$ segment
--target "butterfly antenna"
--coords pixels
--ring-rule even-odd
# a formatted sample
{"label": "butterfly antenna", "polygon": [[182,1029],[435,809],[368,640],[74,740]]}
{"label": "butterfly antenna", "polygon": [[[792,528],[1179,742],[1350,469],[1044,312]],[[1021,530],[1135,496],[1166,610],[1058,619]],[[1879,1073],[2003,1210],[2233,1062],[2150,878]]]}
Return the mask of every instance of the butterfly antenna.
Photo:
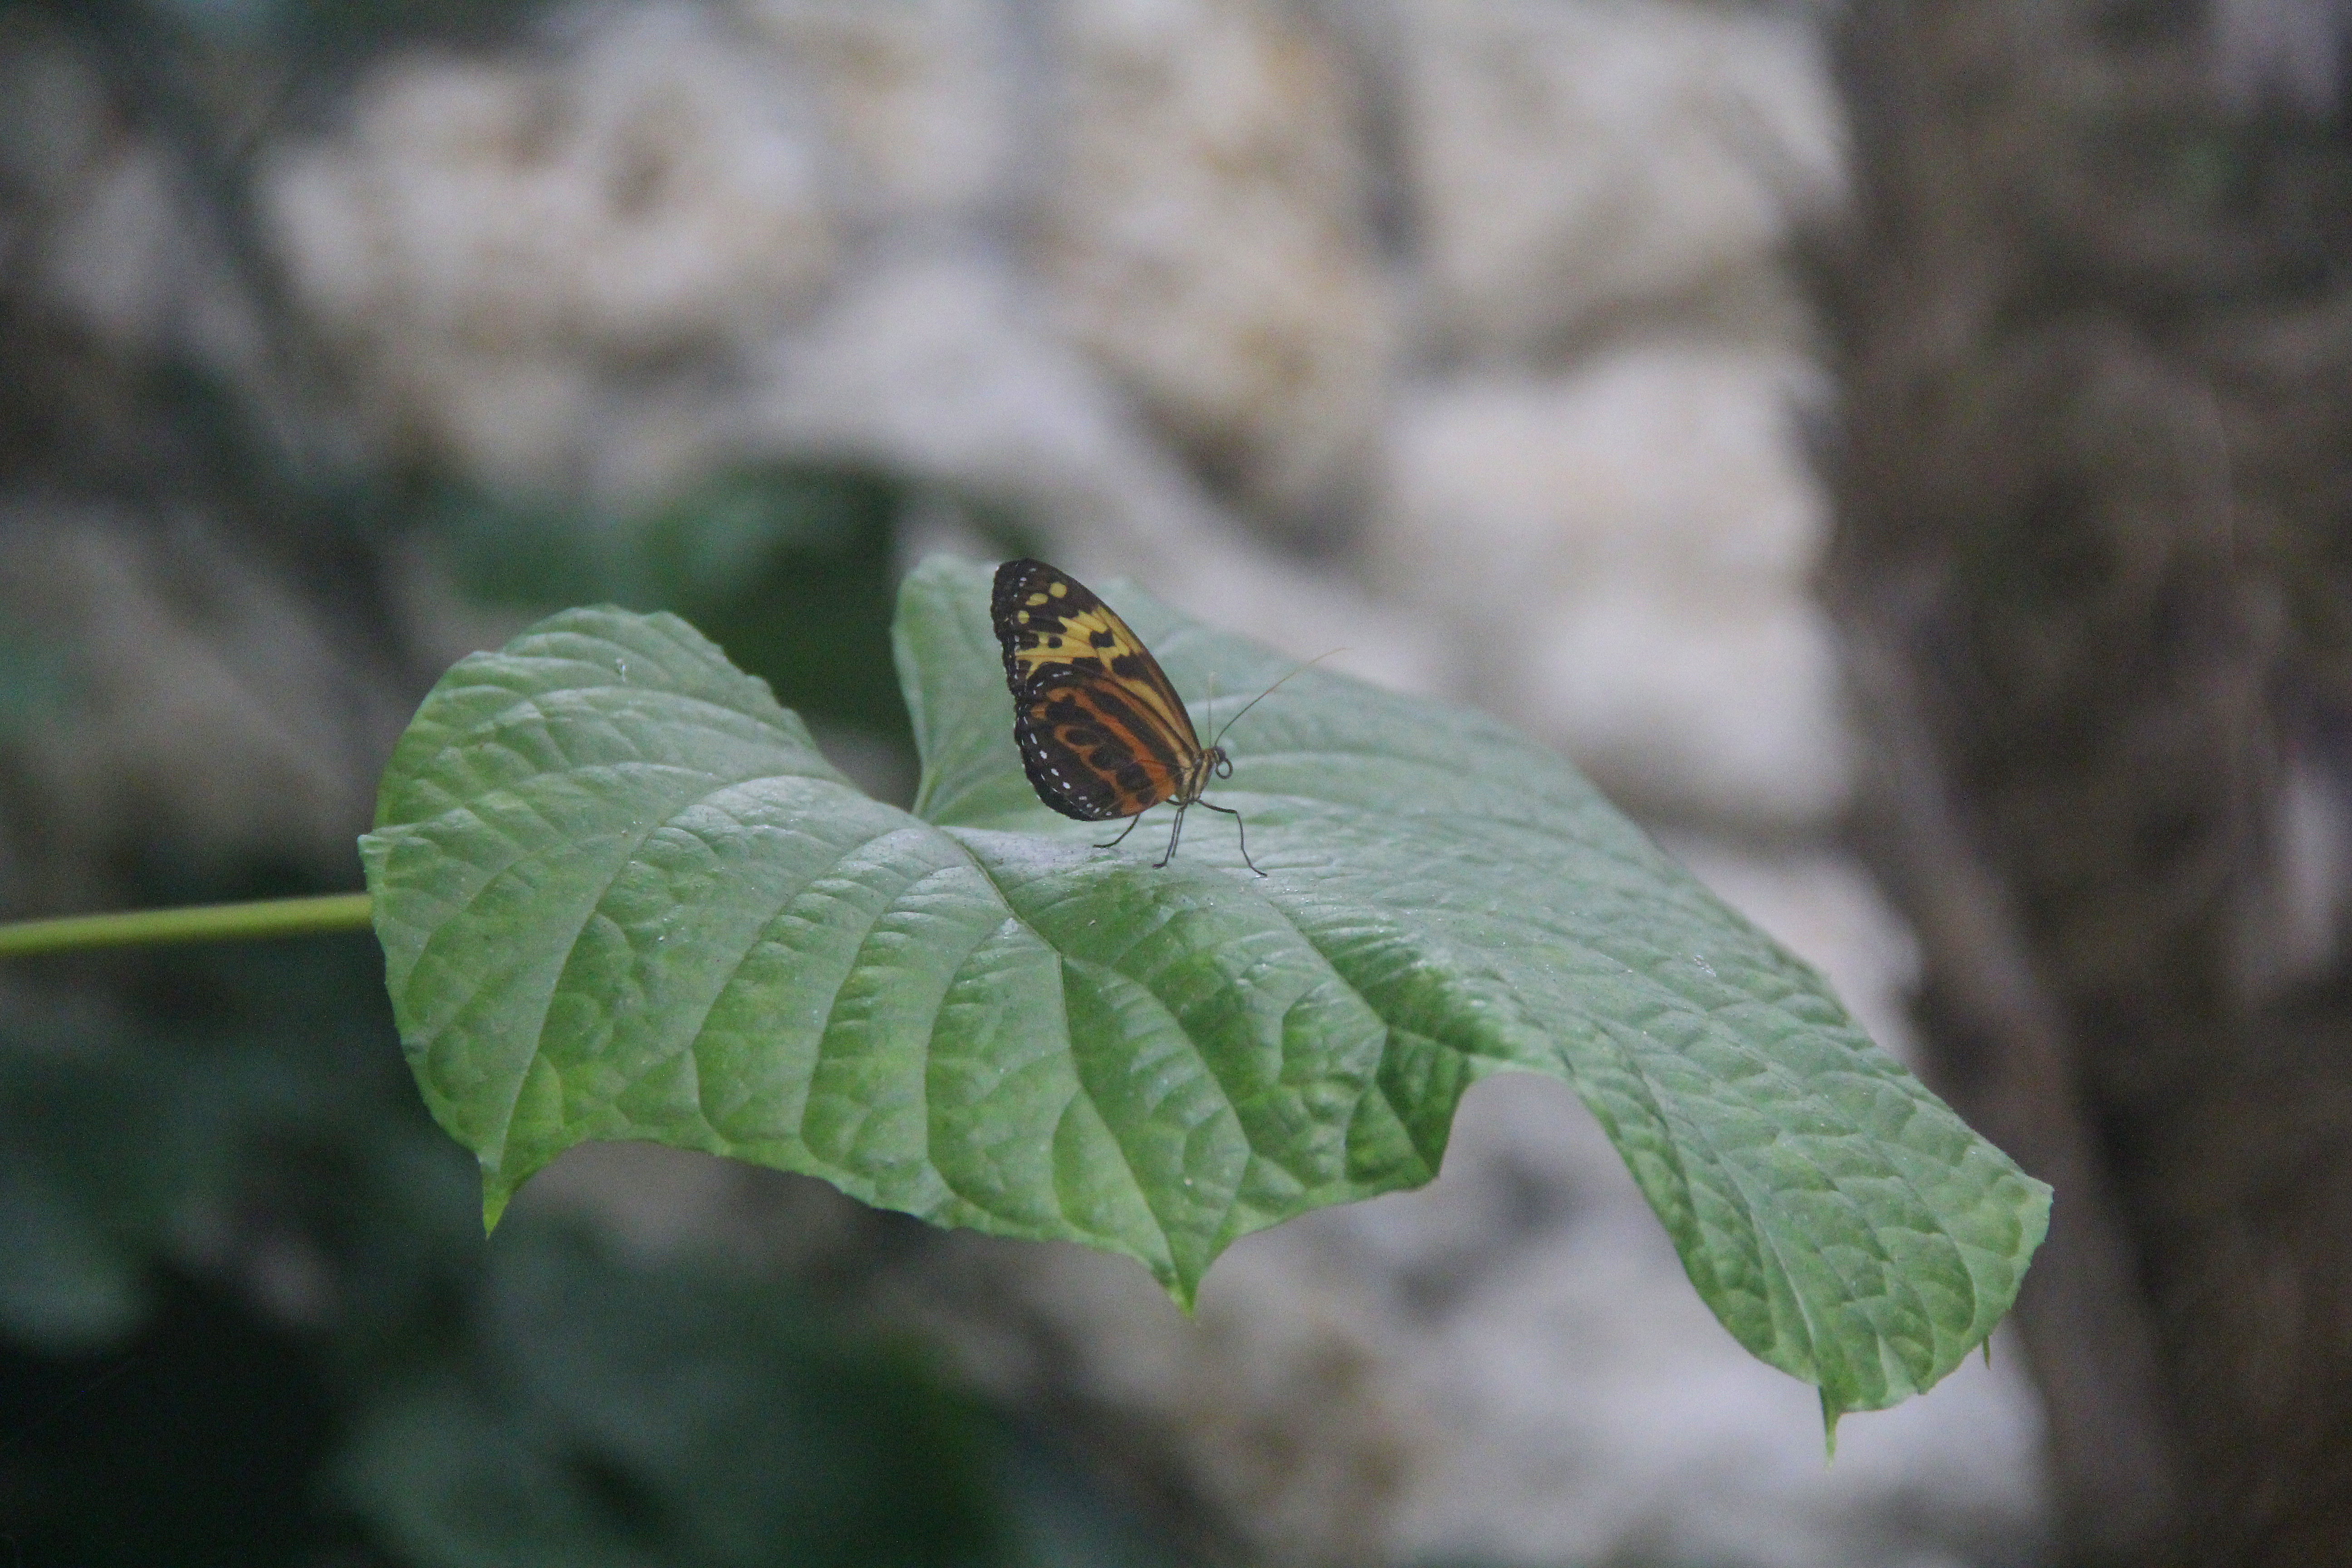
{"label": "butterfly antenna", "polygon": [[1350,650],[1343,647],[1334,648],[1296,666],[1244,707],[1222,726],[1211,744],[1213,749],[1222,744],[1224,734],[1253,708],[1293,677],[1322,660]]}

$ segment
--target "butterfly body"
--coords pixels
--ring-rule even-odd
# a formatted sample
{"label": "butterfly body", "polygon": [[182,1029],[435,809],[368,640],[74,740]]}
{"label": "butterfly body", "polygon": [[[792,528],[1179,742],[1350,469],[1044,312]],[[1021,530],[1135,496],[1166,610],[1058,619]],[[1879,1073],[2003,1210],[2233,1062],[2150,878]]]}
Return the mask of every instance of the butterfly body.
{"label": "butterfly body", "polygon": [[1065,816],[1087,822],[1134,817],[1165,802],[1178,810],[1163,867],[1174,854],[1185,810],[1195,804],[1238,817],[1239,814],[1201,799],[1210,782],[1231,774],[1230,756],[1219,744],[1202,746],[1183,702],[1153,656],[1127,625],[1084,585],[1042,561],[1007,561],[996,573],[990,608],[1015,709],[1014,733],[1028,777],[1043,803]]}

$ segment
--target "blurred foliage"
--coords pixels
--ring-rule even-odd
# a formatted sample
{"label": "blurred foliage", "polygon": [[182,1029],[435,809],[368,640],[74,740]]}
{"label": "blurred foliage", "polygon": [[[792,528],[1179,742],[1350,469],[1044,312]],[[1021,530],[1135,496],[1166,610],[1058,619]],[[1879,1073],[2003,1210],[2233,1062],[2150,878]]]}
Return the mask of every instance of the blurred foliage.
{"label": "blurred foliage", "polygon": [[1009,1560],[990,1479],[997,1436],[980,1411],[944,1391],[913,1360],[849,1338],[762,1283],[669,1266],[633,1268],[605,1257],[583,1237],[541,1225],[492,1244],[458,1342],[368,1404],[337,1469],[340,1488],[413,1561],[495,1567],[549,1559],[573,1564],[809,1564],[812,1568],[1000,1563]]}
{"label": "blurred foliage", "polygon": [[120,1003],[106,1006],[81,994],[14,987],[0,1028],[0,1234],[8,1237],[9,1267],[0,1276],[0,1323],[30,1345],[85,1351],[120,1340],[148,1318],[160,1263],[195,1267],[235,1238],[280,1240],[334,1282],[336,1332],[381,1339],[471,1263],[470,1163],[431,1128],[408,1089],[380,992],[380,955],[362,939],[333,939],[89,966],[78,979],[112,978]]}
{"label": "blurred foliage", "polygon": [[463,589],[488,602],[542,608],[598,602],[679,614],[720,644],[734,663],[767,680],[780,700],[821,726],[856,730],[887,741],[911,758],[912,742],[892,658],[889,629],[895,608],[898,522],[919,496],[911,486],[876,472],[767,464],[723,472],[641,510],[611,516],[451,487],[422,502],[417,515],[442,542]]}
{"label": "blurred foliage", "polygon": [[0,635],[0,737],[56,721],[69,708],[71,691],[65,650],[52,644]]}
{"label": "blurred foliage", "polygon": [[12,986],[0,1029],[0,1321],[15,1346],[0,1355],[0,1530],[26,1565],[317,1561],[323,1551],[415,1564],[1039,1564],[1156,1561],[1130,1524],[1086,1493],[1063,1461],[1014,1436],[904,1348],[850,1327],[782,1282],[697,1261],[628,1262],[573,1228],[526,1216],[483,1241],[472,1162],[426,1121],[397,1053],[372,942],[338,938],[133,962],[116,975],[129,1002],[104,1011],[57,986]]}
{"label": "blurred foliage", "polygon": [[16,1568],[101,1568],[137,1563],[340,1563],[356,1568],[383,1561],[367,1552],[355,1517],[332,1517],[316,1506],[312,1477],[334,1417],[318,1366],[296,1339],[260,1321],[233,1296],[174,1276],[158,1289],[156,1315],[136,1338],[108,1351],[51,1357],[0,1346],[0,1534]]}

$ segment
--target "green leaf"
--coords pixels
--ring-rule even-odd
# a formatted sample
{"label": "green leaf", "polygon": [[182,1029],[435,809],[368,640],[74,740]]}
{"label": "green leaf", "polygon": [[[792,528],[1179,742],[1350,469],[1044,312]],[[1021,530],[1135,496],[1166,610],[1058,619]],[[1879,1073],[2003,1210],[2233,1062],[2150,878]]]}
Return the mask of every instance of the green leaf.
{"label": "green leaf", "polygon": [[[1820,1386],[1829,1411],[1883,1407],[1935,1383],[2005,1314],[2046,1222],[2048,1194],[1864,1038],[1816,976],[1714,899],[1556,757],[1485,717],[1307,669],[1233,731],[1234,776],[1213,797],[1244,813],[1262,880],[1244,868],[1229,819],[1202,816],[1169,867],[1150,822],[1116,851],[1035,800],[1015,753],[982,567],[935,559],[903,587],[895,642],[925,772],[914,815],[866,799],[823,761],[800,721],[677,619],[574,610],[452,670],[428,699],[388,768],[365,858],[404,1044],[435,1115],[481,1159],[489,1217],[525,1177],[583,1139],[645,1139],[816,1174],[865,1201],[999,1235],[1069,1239],[1137,1257],[1183,1302],[1234,1239],[1314,1207],[1423,1184],[1436,1172],[1459,1095],[1488,1072],[1524,1068],[1571,1082],[1614,1141],[1717,1318],[1754,1354]],[[1153,648],[1213,722],[1285,673],[1285,661],[1114,585],[1108,595]]]}

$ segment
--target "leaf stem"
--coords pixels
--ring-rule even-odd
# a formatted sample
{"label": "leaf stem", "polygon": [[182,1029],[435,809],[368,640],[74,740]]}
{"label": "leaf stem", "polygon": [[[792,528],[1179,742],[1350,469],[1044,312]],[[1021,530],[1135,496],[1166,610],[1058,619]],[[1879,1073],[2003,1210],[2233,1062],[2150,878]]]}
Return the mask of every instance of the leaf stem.
{"label": "leaf stem", "polygon": [[213,941],[248,941],[364,929],[370,923],[372,905],[370,895],[360,892],[46,919],[0,923],[0,959],[117,946]]}

